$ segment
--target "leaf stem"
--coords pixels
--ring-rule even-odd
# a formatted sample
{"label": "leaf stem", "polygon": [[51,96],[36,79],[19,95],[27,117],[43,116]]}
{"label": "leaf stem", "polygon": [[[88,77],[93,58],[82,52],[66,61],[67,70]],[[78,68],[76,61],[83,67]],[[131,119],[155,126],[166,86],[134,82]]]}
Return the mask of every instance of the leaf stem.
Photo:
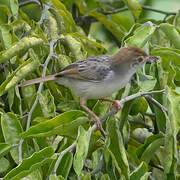
{"label": "leaf stem", "polygon": [[[162,89],[164,90],[160,90],[148,92],[139,92],[135,94],[128,96],[120,100],[120,103],[123,104],[128,101],[132,100],[139,97],[153,94],[158,93],[162,93],[166,90]],[[52,174],[56,175],[56,172],[59,165],[63,156],[69,151],[72,151],[76,146],[76,140],[73,144],[61,152],[60,153],[58,158],[55,164],[54,168],[52,172]],[[114,115],[117,111],[115,106],[112,110],[107,113],[101,118],[99,119],[102,121],[106,120],[106,119],[112,115]],[[88,131],[92,132],[97,129],[97,125],[95,123]]]}
{"label": "leaf stem", "polygon": [[[38,95],[42,92],[43,88],[43,86],[44,82],[41,82],[38,89],[37,93],[36,98],[28,114],[28,117],[26,127],[26,132],[29,129],[31,121],[32,114],[34,110],[35,109],[39,99],[39,96]],[[51,40],[49,44],[50,48],[50,52],[46,60],[45,61],[43,70],[42,75],[42,77],[45,77],[48,65],[49,62],[54,53],[53,49],[54,45],[57,41],[59,39],[54,39],[56,40]],[[22,146],[24,139],[21,138],[20,140],[18,150],[19,148],[19,163],[23,162],[22,161]]]}

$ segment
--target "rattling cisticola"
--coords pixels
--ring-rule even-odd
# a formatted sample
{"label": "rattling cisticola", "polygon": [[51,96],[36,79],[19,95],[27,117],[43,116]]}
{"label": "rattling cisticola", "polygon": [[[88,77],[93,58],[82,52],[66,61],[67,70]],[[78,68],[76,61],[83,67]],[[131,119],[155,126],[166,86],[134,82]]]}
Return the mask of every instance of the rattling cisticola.
{"label": "rattling cisticola", "polygon": [[141,68],[148,61],[157,60],[157,57],[153,56],[149,56],[141,49],[137,47],[132,46],[128,47],[124,47],[120,48],[116,54],[112,55],[103,55],[92,57],[82,60],[77,61],[67,66],[59,72],[55,74],[46,76],[47,77],[38,78],[26,81],[21,83],[20,86],[24,86],[32,84],[37,83],[54,80],[59,84],[63,85],[69,88],[75,94],[80,97],[80,104],[93,118],[97,126],[104,135],[107,133],[103,130],[99,117],[86,106],[86,99],[97,99],[112,102],[116,106],[119,111],[121,108],[120,101],[103,98],[108,96],[124,87],[129,81],[138,68]]}

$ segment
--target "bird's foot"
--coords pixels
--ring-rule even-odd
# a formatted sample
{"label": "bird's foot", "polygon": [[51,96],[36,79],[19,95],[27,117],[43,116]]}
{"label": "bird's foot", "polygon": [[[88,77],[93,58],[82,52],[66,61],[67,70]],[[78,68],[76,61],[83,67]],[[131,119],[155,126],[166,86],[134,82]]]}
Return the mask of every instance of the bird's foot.
{"label": "bird's foot", "polygon": [[82,100],[80,102],[81,107],[83,107],[92,117],[97,126],[97,127],[101,132],[104,136],[107,136],[107,134],[104,129],[103,130],[102,124],[98,116],[86,106]]}
{"label": "bird's foot", "polygon": [[97,126],[97,127],[101,132],[104,136],[107,136],[107,134],[104,129],[103,130],[102,124],[99,118],[99,117],[94,114],[93,117],[94,120]]}
{"label": "bird's foot", "polygon": [[114,104],[111,106],[110,105],[110,110],[114,108],[115,107],[116,107],[118,111],[122,109],[122,107],[120,103],[121,102],[117,100],[113,100],[104,98],[101,98],[98,100],[110,102]]}

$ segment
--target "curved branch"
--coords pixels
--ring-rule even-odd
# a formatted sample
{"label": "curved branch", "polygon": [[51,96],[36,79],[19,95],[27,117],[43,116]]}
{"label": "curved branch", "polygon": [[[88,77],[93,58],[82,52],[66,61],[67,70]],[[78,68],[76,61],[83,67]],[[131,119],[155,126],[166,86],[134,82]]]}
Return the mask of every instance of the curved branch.
{"label": "curved branch", "polygon": [[19,7],[21,7],[31,4],[36,4],[40,6],[41,6],[41,3],[39,1],[35,0],[27,0],[29,1],[24,1],[19,3]]}
{"label": "curved branch", "polygon": [[[175,15],[178,13],[174,12],[169,12],[165,11],[150,7],[151,6],[147,6],[141,5],[142,9],[145,10],[151,11],[166,15],[166,17],[167,17],[171,15]],[[76,22],[81,21],[84,23],[90,23],[98,21],[99,20],[97,20],[94,18],[90,16],[81,16],[75,19]],[[105,15],[115,14],[121,12],[130,10],[126,7],[118,9],[116,9],[111,11],[101,12],[99,12]]]}
{"label": "curved branch", "polygon": [[[38,89],[36,98],[28,114],[28,117],[26,127],[26,132],[29,129],[31,121],[32,114],[34,110],[35,109],[39,99],[39,96],[38,95],[42,92],[43,88],[44,82],[41,82]],[[50,60],[54,53],[53,49],[54,45],[57,41],[59,39],[54,39],[56,40],[51,40],[49,44],[50,48],[50,52],[46,60],[45,61],[43,70],[42,75],[42,77],[45,77],[48,65]],[[19,150],[19,163],[23,162],[22,161],[22,146],[24,139],[20,139],[18,150]]]}
{"label": "curved branch", "polygon": [[[164,89],[162,90],[147,92],[139,92],[135,94],[128,96],[120,100],[120,103],[123,104],[128,101],[135,99],[139,97],[153,94],[158,93],[163,93],[165,90]],[[65,154],[69,151],[72,151],[76,146],[76,140],[72,145],[67,148],[60,153],[58,158],[55,164],[54,168],[52,172],[52,174],[56,175],[56,171],[59,165],[64,154]],[[109,116],[114,115],[117,111],[115,106],[112,110],[107,113],[101,118],[99,119],[102,121],[106,120]],[[97,129],[97,125],[95,124],[88,130],[91,132]]]}

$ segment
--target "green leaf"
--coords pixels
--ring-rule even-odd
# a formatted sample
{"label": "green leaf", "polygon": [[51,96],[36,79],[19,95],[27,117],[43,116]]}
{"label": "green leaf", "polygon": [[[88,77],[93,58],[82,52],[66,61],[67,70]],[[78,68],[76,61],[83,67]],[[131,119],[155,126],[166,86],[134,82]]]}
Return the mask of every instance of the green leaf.
{"label": "green leaf", "polygon": [[167,176],[168,177],[169,175],[169,179],[175,179],[174,176],[175,175],[174,172],[176,172],[176,171],[178,156],[177,142],[176,137],[175,125],[173,121],[172,121],[168,118],[166,121],[166,125],[165,140],[165,144],[163,150],[163,162],[164,172]]}
{"label": "green leaf", "polygon": [[110,180],[110,178],[108,174],[104,174],[102,175],[100,180]]}
{"label": "green leaf", "polygon": [[77,143],[76,148],[76,152],[74,157],[73,166],[73,167],[75,171],[78,176],[80,175],[83,168],[86,157],[88,152],[89,142],[90,141],[91,131],[85,131],[83,127],[81,125],[78,130]]}
{"label": "green leaf", "polygon": [[143,91],[145,92],[153,90],[156,84],[157,80],[153,77],[149,75],[145,75],[141,72],[137,74],[137,80],[138,86],[139,86],[141,91],[143,92]]}
{"label": "green leaf", "polygon": [[174,130],[175,136],[176,136],[180,129],[180,118],[179,120],[180,114],[180,107],[179,109],[180,103],[180,94],[178,93],[174,90],[170,88],[168,88],[167,93],[167,98],[168,112],[168,116],[171,122],[171,127],[173,132]]}
{"label": "green leaf", "polygon": [[62,176],[50,175],[49,180],[65,180]]}
{"label": "green leaf", "polygon": [[11,46],[11,47],[6,50],[1,52],[0,55],[0,64],[7,60],[11,59],[11,58],[20,54],[22,54],[28,50],[29,49],[33,47],[42,45],[43,44],[43,40],[39,38],[31,37],[25,37],[18,42],[14,43],[15,44]]}
{"label": "green leaf", "polygon": [[29,110],[30,110],[32,103],[34,99],[34,96],[36,96],[36,90],[35,85],[29,85],[31,86],[27,86],[21,87],[21,91],[23,99],[24,102],[28,109]]}
{"label": "green leaf", "polygon": [[0,167],[0,173],[6,172],[10,167],[10,163],[7,159],[3,157],[4,158],[0,158],[0,162],[1,166]]}
{"label": "green leaf", "polygon": [[162,23],[160,26],[160,28],[166,35],[168,39],[169,39],[176,49],[180,49],[180,33],[179,33],[180,31],[178,32],[175,26],[167,23]]}
{"label": "green leaf", "polygon": [[48,118],[53,117],[55,117],[56,113],[55,110],[56,112],[56,108],[54,102],[54,98],[51,94],[51,92],[47,89],[48,90],[44,90],[42,93],[38,94],[39,96],[39,101],[44,117]]}
{"label": "green leaf", "polygon": [[86,116],[85,118],[85,114],[83,111],[73,110],[61,114],[58,116],[54,117],[54,118],[38,124],[31,127],[30,128],[29,130],[21,134],[22,137],[43,137],[50,136],[58,134],[63,136],[67,136],[73,138],[75,138],[77,134],[77,132],[79,125],[86,124],[88,120]]}
{"label": "green leaf", "polygon": [[65,178],[63,179],[67,179],[71,168],[72,167],[73,157],[73,156],[72,152],[67,152],[62,158],[57,170],[57,175],[61,175],[61,176]]}
{"label": "green leaf", "polygon": [[69,35],[64,36],[64,38],[63,38],[65,42],[70,49],[70,50],[73,55],[75,59],[76,60],[83,59],[83,55],[81,49],[81,43],[79,42],[74,38],[68,34]]}
{"label": "green leaf", "polygon": [[24,180],[22,179],[27,180],[37,180],[35,179],[39,180],[43,180],[41,173],[39,169],[37,169],[33,171],[27,176],[20,180]]}
{"label": "green leaf", "polygon": [[12,147],[13,146],[11,146],[8,144],[4,143],[0,143],[0,158],[1,158],[9,152]]}
{"label": "green leaf", "polygon": [[54,40],[58,38],[58,30],[57,23],[55,19],[53,17],[49,16],[48,21],[49,19],[49,31],[51,40]]}
{"label": "green leaf", "polygon": [[10,8],[13,16],[16,17],[18,16],[18,11],[19,7],[18,0],[10,0],[9,3]]}
{"label": "green leaf", "polygon": [[3,179],[4,180],[8,180],[10,179],[15,180],[20,179],[26,176],[32,172],[33,171],[45,164],[51,161],[51,156],[53,155],[54,151],[52,147],[47,147],[38,152],[32,153],[34,154],[30,157],[25,159],[23,159],[22,163],[17,166],[17,167],[13,169],[7,174],[6,175]]}
{"label": "green leaf", "polygon": [[126,46],[136,46],[142,48],[143,48],[145,44],[149,41],[156,28],[151,22],[149,22],[142,25],[142,26],[136,29],[133,33],[133,35],[126,39],[124,42]]}
{"label": "green leaf", "polygon": [[95,11],[93,11],[89,13],[89,15],[95,18],[105,26],[114,36],[115,37],[116,37],[118,41],[121,41],[125,34],[125,33],[115,22],[108,20],[106,16],[102,14]]}
{"label": "green leaf", "polygon": [[[8,112],[10,113],[6,113],[2,114],[1,119],[1,124],[4,138],[6,143],[13,146],[14,145],[19,143],[20,139],[20,138],[19,134],[22,133],[23,130],[21,126],[20,122],[15,114]],[[10,150],[11,155],[15,162],[18,163],[19,157],[18,151],[18,147],[14,147],[14,148]]]}
{"label": "green leaf", "polygon": [[107,127],[108,135],[108,140],[106,145],[109,153],[110,153],[112,160],[119,173],[119,174],[123,174],[126,178],[127,179],[129,179],[129,166],[126,154],[126,152],[123,141],[122,137],[117,124],[116,123],[112,118],[109,118],[107,121]]}
{"label": "green leaf", "polygon": [[37,69],[38,65],[39,65],[39,61],[35,60],[33,60],[30,58],[21,65],[13,72],[9,75],[5,81],[0,85],[0,96],[2,96],[6,91],[15,86],[18,82],[24,78],[30,74],[28,73],[30,73],[36,69]]}
{"label": "green leaf", "polygon": [[148,167],[146,163],[145,162],[141,162],[141,163],[130,175],[130,180],[137,180],[142,178],[140,177],[143,177],[148,170]]}
{"label": "green leaf", "polygon": [[180,51],[179,49],[165,48],[161,47],[163,48],[156,48],[151,51],[152,54],[155,55],[159,56],[163,59],[167,59],[165,60],[168,61],[166,60],[171,61],[176,65],[180,67],[180,60],[179,62],[180,56]]}
{"label": "green leaf", "polygon": [[59,15],[60,14],[64,21],[66,29],[66,32],[76,32],[76,26],[74,21],[72,17],[72,14],[68,11],[67,10],[63,3],[57,0],[50,0],[53,4],[54,8],[58,10]]}
{"label": "green leaf", "polygon": [[179,30],[180,28],[180,12],[179,10],[174,19],[174,23],[173,23]]}
{"label": "green leaf", "polygon": [[6,25],[1,25],[0,28],[0,36],[1,42],[3,46],[4,49],[9,48],[12,44],[12,27],[10,25],[4,24]]}
{"label": "green leaf", "polygon": [[164,137],[161,135],[155,135],[148,137],[148,138],[145,143],[146,144],[141,145],[143,146],[139,148],[137,152],[139,157],[140,157],[141,160],[147,162],[145,163],[149,163],[149,162],[155,153],[160,147],[160,146],[164,145]]}
{"label": "green leaf", "polygon": [[139,17],[141,13],[142,9],[139,3],[135,0],[124,0],[124,2],[128,7],[135,19],[139,19]]}
{"label": "green leaf", "polygon": [[95,55],[98,55],[103,53],[105,52],[105,48],[99,43],[81,34],[76,32],[77,33],[69,33],[69,35],[70,35],[74,38],[78,39],[81,43],[81,45],[83,45],[85,51],[89,51],[87,52],[91,53]]}

